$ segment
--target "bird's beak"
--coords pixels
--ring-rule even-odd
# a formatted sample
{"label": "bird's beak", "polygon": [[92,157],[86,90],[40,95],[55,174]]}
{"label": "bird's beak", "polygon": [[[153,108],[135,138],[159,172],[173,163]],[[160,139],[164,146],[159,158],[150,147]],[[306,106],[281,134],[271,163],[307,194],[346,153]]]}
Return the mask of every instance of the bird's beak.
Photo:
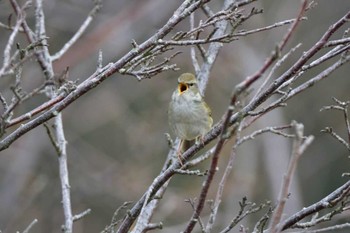
{"label": "bird's beak", "polygon": [[184,83],[179,83],[178,86],[178,90],[179,94],[181,94],[187,90],[188,89],[188,85]]}

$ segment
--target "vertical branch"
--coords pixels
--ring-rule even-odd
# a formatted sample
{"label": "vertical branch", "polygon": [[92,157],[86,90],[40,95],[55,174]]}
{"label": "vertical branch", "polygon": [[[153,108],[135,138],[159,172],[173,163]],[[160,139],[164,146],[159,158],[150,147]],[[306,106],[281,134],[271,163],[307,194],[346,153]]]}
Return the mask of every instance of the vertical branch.
{"label": "vertical branch", "polygon": [[236,156],[236,151],[238,144],[237,145],[237,140],[239,136],[241,128],[241,126],[240,126],[237,131],[234,145],[232,148],[229,160],[223,175],[220,181],[218,189],[216,194],[215,201],[213,206],[213,210],[212,210],[207,224],[205,230],[206,233],[212,232],[212,229],[217,216],[218,210],[222,200],[222,197],[225,185],[228,178],[231,173]]}
{"label": "vertical branch", "polygon": [[[194,46],[191,46],[190,50],[191,54],[192,63],[194,67],[196,75],[198,72],[199,74],[200,68],[196,55],[196,51]],[[193,30],[194,26],[194,14],[193,12],[190,16],[190,29]],[[196,37],[193,35],[192,34],[191,39],[193,39]]]}
{"label": "vertical branch", "polygon": [[301,124],[296,122],[292,122],[295,132],[295,140],[294,138],[292,153],[290,162],[288,166],[287,173],[284,175],[279,197],[278,203],[273,216],[271,222],[269,229],[270,229],[272,233],[278,233],[283,230],[279,224],[281,221],[284,208],[289,195],[290,186],[292,181],[293,174],[295,173],[296,166],[299,159],[309,145],[310,145],[314,138],[313,136],[309,136],[304,138],[303,132],[305,127]]}
{"label": "vertical branch", "polygon": [[[204,94],[209,78],[209,74],[212,67],[216,59],[220,49],[223,45],[224,44],[217,42],[213,42],[215,43],[211,43],[206,54],[206,58],[201,66],[199,73],[197,73],[198,85],[200,91],[202,95]],[[214,24],[217,29],[214,34],[213,37],[219,37],[225,34],[225,32],[227,28],[229,22],[227,21],[221,21]],[[234,3],[234,0],[225,0],[224,5],[222,9],[224,10],[228,8],[230,5]]]}
{"label": "vertical branch", "polygon": [[347,130],[348,142],[349,144],[350,142],[350,125],[348,111],[348,106],[350,102],[348,101],[344,103],[342,103],[344,110],[343,109],[344,114],[345,122]]}
{"label": "vertical branch", "polygon": [[[154,212],[156,208],[157,208],[160,201],[160,197],[162,197],[166,190],[168,186],[169,182],[169,180],[163,184],[156,193],[155,196],[158,197],[152,200],[148,202],[150,203],[145,202],[143,206],[140,214],[133,230],[132,229],[132,233],[138,233],[143,232],[147,229],[149,229],[149,226],[152,225],[150,222]],[[176,148],[179,146],[180,140],[176,140],[175,145],[172,145],[172,141],[170,144],[171,148],[169,152],[166,160],[163,166],[161,173],[165,172],[166,170],[169,166],[176,152]],[[153,189],[153,186],[151,185],[149,190],[148,191],[149,194]],[[150,199],[146,196],[146,200]]]}
{"label": "vertical branch", "polygon": [[[46,80],[48,80],[52,81],[54,77],[54,73],[50,54],[48,48],[48,43],[46,34],[45,23],[45,18],[43,9],[42,0],[36,0],[35,14],[36,18],[36,35],[38,39],[42,41],[43,48],[41,52],[41,56],[38,55],[38,59],[42,65],[42,69],[46,78]],[[46,94],[49,98],[53,98],[55,95],[55,91],[53,85],[47,85],[46,88]]]}
{"label": "vertical branch", "polygon": [[17,17],[17,21],[9,38],[4,50],[3,59],[3,65],[0,70],[0,77],[3,76],[6,70],[10,65],[10,61],[11,59],[10,57],[11,53],[11,49],[14,43],[14,41],[20,29],[20,27],[23,22],[25,18],[25,13],[23,9],[24,9],[27,4],[29,4],[29,2],[26,2],[26,5],[18,12]]}
{"label": "vertical branch", "polygon": [[[73,229],[73,217],[70,196],[70,188],[69,181],[67,160],[66,141],[64,132],[63,128],[62,115],[63,114],[59,113],[54,118],[53,128],[55,135],[56,141],[53,143],[55,144],[58,156],[59,166],[60,179],[61,183],[62,201],[65,223],[64,221],[63,232],[68,233],[72,233]],[[48,98],[54,99],[57,95],[57,89],[53,82],[54,74],[51,56],[48,49],[48,43],[46,34],[45,23],[45,17],[43,9],[43,4],[42,0],[36,0],[35,17],[36,15],[36,35],[38,39],[42,41],[43,49],[38,56],[43,72],[47,80],[52,81],[50,85],[46,86],[46,90],[45,91]]]}
{"label": "vertical branch", "polygon": [[59,167],[60,178],[61,182],[62,198],[62,202],[64,214],[65,222],[63,228],[63,232],[67,233],[71,233],[73,229],[73,218],[71,205],[70,194],[70,188],[68,170],[67,161],[66,142],[63,127],[62,118],[62,114],[60,113],[54,118],[54,128],[56,133],[57,145],[59,149],[58,153]]}

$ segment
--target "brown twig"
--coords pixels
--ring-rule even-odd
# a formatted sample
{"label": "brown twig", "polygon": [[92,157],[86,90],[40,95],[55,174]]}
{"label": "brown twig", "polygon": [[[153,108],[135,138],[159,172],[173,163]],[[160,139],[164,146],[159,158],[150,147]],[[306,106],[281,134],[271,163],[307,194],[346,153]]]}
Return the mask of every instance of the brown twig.
{"label": "brown twig", "polygon": [[55,98],[48,101],[37,107],[29,112],[25,113],[25,114],[11,120],[6,124],[6,128],[8,128],[15,125],[27,120],[29,120],[39,113],[40,113],[48,109],[53,106],[57,103],[64,99],[64,97],[69,93],[63,93],[61,94]]}
{"label": "brown twig", "polygon": [[309,145],[310,145],[314,138],[313,136],[309,136],[304,139],[304,127],[302,124],[295,122],[291,122],[295,132],[295,136],[293,144],[292,155],[288,166],[287,171],[283,178],[283,181],[280,192],[277,205],[276,207],[270,223],[269,231],[273,233],[278,233],[282,231],[278,224],[280,223],[285,205],[288,198],[291,183],[296,167],[298,161],[300,157],[304,152]]}

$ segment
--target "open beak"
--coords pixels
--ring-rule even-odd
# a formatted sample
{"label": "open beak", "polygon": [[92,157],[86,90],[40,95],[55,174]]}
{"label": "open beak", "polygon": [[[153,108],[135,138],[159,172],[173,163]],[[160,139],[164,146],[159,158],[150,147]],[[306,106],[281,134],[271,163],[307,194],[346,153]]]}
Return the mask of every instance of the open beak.
{"label": "open beak", "polygon": [[179,83],[178,86],[178,90],[179,94],[181,94],[187,90],[188,89],[188,85],[184,83]]}

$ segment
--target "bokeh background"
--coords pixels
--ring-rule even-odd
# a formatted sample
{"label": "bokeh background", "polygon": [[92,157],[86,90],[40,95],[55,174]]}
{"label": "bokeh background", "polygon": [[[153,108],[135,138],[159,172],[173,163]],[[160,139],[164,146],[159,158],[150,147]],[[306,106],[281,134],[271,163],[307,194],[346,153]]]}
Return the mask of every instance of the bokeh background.
{"label": "bokeh background", "polygon": [[[100,232],[110,221],[115,210],[126,201],[137,201],[161,169],[169,148],[164,134],[169,132],[167,121],[167,109],[171,94],[176,86],[177,76],[182,72],[193,72],[188,48],[179,48],[183,53],[174,59],[180,69],[178,72],[168,71],[141,82],[132,77],[115,74],[103,83],[76,101],[63,112],[64,127],[68,144],[69,167],[73,210],[75,215],[91,207],[92,213],[74,224],[74,232]],[[254,124],[247,133],[262,127],[287,124],[294,120],[305,124],[305,134],[315,135],[315,141],[300,160],[287,209],[288,214],[319,200],[347,180],[340,175],[349,171],[348,153],[343,146],[328,135],[319,132],[328,125],[342,136],[347,136],[342,113],[333,111],[319,112],[320,108],[333,103],[331,97],[336,97],[341,100],[350,100],[349,90],[350,84],[350,66],[346,65],[333,73],[331,77],[292,99],[285,108],[276,110]],[[46,134],[45,128],[41,126],[26,134],[4,151],[0,152],[0,231],[5,232],[22,231],[35,217],[39,221],[31,232],[61,232],[60,226],[63,222],[63,216],[57,156]],[[131,40],[141,43],[159,29],[182,1],[152,0],[104,0],[102,9],[84,35],[63,58],[55,63],[55,72],[60,73],[69,65],[71,80],[82,81],[95,71],[99,48],[103,51],[104,64],[115,61],[131,48]],[[222,229],[237,214],[239,201],[245,196],[251,201],[259,203],[268,200],[276,201],[278,191],[291,149],[291,141],[274,135],[265,135],[243,145],[240,149],[225,191],[223,203],[219,217],[217,230]],[[227,107],[230,95],[235,85],[259,68],[286,31],[288,25],[270,31],[248,36],[223,47],[213,68],[205,97],[213,112],[214,122],[218,121]],[[179,232],[191,216],[192,208],[183,200],[197,197],[204,178],[177,175],[172,180],[154,219],[155,222],[163,221],[165,232]],[[57,52],[74,33],[83,21],[93,5],[92,1],[78,0],[44,1],[50,53]],[[276,71],[279,75],[296,60],[301,53],[315,43],[329,26],[350,10],[350,2],[342,0],[319,0],[316,7],[307,14],[308,20],[303,22],[289,44],[289,49],[301,41],[302,47]],[[261,0],[247,8],[256,7],[264,9],[264,14],[252,17],[240,29],[254,29],[296,16],[300,1]],[[43,76],[34,60],[24,66],[23,79],[24,90],[31,90],[42,82]],[[45,101],[45,97],[37,97],[20,107],[16,114],[24,113]],[[8,1],[0,1],[0,21],[6,23],[11,10]],[[227,146],[222,155],[217,181],[225,168],[231,147]],[[0,91],[9,97],[8,88],[14,77],[8,77],[0,81]],[[0,49],[4,48],[9,32],[0,27]],[[263,212],[245,220],[243,224],[251,229],[257,218],[262,216]],[[211,2],[212,9],[220,9],[223,0]],[[177,30],[188,30],[188,20],[177,26]],[[33,9],[27,11],[30,25],[34,24]],[[303,78],[308,79],[326,67],[322,66]],[[340,222],[350,216],[341,216],[334,220]],[[211,197],[217,187],[214,181]],[[199,168],[206,169],[208,161]],[[333,38],[340,38],[339,32]],[[24,43],[19,37],[18,42]]]}

